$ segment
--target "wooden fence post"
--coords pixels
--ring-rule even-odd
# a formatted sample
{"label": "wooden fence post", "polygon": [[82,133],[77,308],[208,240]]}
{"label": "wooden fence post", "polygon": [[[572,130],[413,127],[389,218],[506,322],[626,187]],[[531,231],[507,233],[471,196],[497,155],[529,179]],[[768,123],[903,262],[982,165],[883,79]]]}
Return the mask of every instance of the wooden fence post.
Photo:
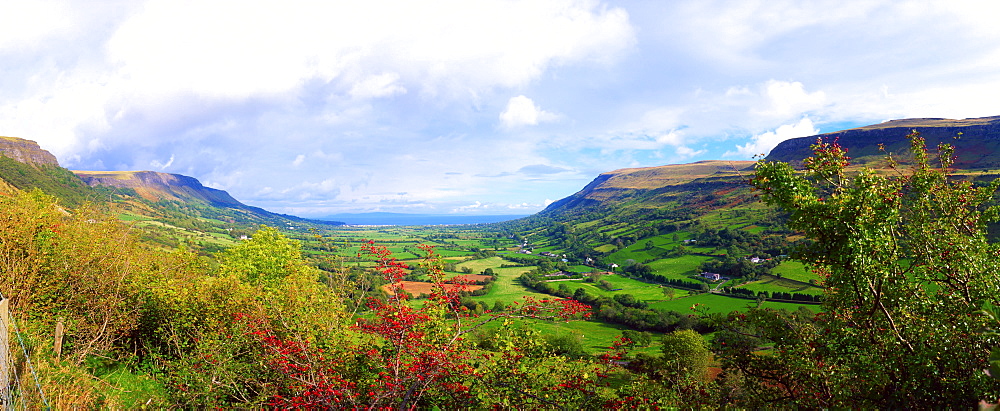
{"label": "wooden fence post", "polygon": [[58,317],[55,329],[55,335],[54,348],[57,360],[61,359],[61,355],[62,347],[64,332],[64,326],[62,317]]}
{"label": "wooden fence post", "polygon": [[9,350],[9,326],[10,322],[9,307],[9,299],[2,299],[0,302],[0,401],[3,401],[3,408],[8,409],[12,407],[9,389],[10,385],[10,364],[12,363]]}

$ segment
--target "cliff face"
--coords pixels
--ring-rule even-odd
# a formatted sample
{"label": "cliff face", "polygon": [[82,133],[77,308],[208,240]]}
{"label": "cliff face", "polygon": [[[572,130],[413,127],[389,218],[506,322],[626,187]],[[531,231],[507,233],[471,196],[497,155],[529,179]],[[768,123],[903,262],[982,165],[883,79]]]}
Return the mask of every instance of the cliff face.
{"label": "cliff face", "polygon": [[142,197],[152,201],[169,200],[185,202],[192,201],[197,201],[220,207],[247,207],[224,191],[203,186],[197,179],[183,175],[146,171],[72,171],[90,186],[104,186],[122,188],[130,188]]}
{"label": "cliff face", "polygon": [[14,137],[6,137],[0,136],[0,154],[26,164],[59,166],[58,162],[55,156],[45,150],[41,149],[37,142]]}
{"label": "cliff face", "polygon": [[812,155],[810,147],[819,137],[828,142],[836,141],[848,150],[848,155],[852,157],[852,163],[861,164],[881,161],[885,157],[885,153],[879,150],[879,143],[885,147],[885,151],[902,160],[907,156],[899,156],[908,152],[909,142],[906,136],[916,129],[926,141],[928,148],[933,152],[939,143],[950,143],[956,147],[957,167],[969,169],[993,169],[1000,168],[1000,116],[960,120],[919,118],[888,121],[884,123],[814,136],[786,140],[775,147],[767,157],[767,160],[798,163],[803,159]]}

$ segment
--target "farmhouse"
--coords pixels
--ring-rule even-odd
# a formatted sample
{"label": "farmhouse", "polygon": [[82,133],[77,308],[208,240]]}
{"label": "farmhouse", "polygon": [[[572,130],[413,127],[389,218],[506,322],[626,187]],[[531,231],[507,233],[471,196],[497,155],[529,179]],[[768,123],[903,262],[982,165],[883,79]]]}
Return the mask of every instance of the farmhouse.
{"label": "farmhouse", "polygon": [[700,274],[702,277],[707,279],[711,281],[718,281],[721,279],[721,275],[717,273],[704,272]]}

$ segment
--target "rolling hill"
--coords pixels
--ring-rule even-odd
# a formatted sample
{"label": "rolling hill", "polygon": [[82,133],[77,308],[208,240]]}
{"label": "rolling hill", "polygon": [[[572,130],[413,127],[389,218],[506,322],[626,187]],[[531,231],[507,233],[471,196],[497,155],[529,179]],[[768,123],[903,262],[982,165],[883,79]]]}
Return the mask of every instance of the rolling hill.
{"label": "rolling hill", "polygon": [[[617,170],[601,174],[577,193],[555,202],[536,215],[504,225],[505,229],[520,233],[540,248],[569,254],[579,260],[589,258],[608,263],[631,261],[660,262],[681,244],[678,240],[691,239],[707,230],[741,230],[757,234],[795,238],[784,226],[782,213],[757,201],[746,181],[753,173],[753,161],[702,161],[697,163]],[[811,146],[819,139],[838,143],[847,149],[855,166],[885,167],[887,152],[905,165],[909,143],[907,135],[917,129],[925,139],[933,154],[938,143],[950,143],[956,146],[957,160],[954,167],[958,173],[981,179],[991,179],[1000,165],[1000,116],[959,120],[922,118],[895,120],[873,125],[784,141],[772,150],[765,160],[801,164],[801,160],[812,155]],[[643,243],[648,250],[637,252]]]}
{"label": "rolling hill", "polygon": [[206,187],[193,177],[149,171],[70,171],[60,166],[55,156],[43,149],[34,141],[13,137],[0,137],[0,194],[10,194],[20,190],[38,189],[59,199],[60,203],[71,209],[86,204],[109,208],[126,220],[142,225],[145,229],[147,239],[170,246],[185,242],[198,249],[211,250],[228,244],[227,240],[253,231],[260,225],[303,229],[313,226],[341,225],[336,221],[315,221],[276,213],[243,204],[224,191]]}

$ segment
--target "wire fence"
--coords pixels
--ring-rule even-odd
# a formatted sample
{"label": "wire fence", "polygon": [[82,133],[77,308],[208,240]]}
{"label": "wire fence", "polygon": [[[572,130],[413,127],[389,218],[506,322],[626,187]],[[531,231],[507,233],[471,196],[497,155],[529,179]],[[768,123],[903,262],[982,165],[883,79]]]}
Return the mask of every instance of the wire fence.
{"label": "wire fence", "polygon": [[[52,409],[43,391],[35,365],[31,361],[30,350],[17,326],[15,317],[9,308],[9,301],[0,293],[0,404],[5,410]],[[11,345],[16,342],[15,350],[11,350]]]}

